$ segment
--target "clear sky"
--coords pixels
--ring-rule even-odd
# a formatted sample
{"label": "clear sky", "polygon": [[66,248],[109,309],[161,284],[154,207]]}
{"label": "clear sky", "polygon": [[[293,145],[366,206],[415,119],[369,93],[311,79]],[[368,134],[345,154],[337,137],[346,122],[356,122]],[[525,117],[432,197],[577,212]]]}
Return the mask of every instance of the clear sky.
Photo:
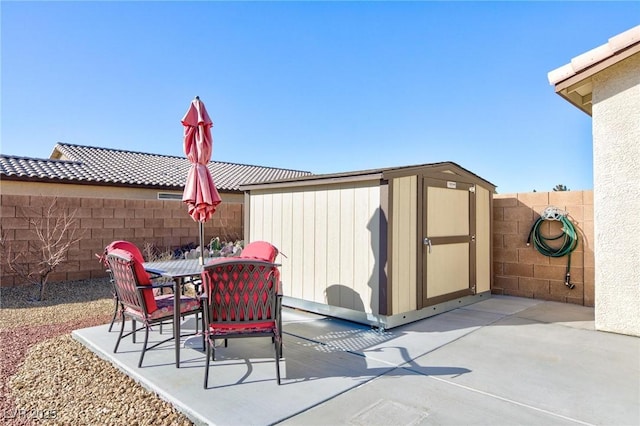
{"label": "clear sky", "polygon": [[182,156],[182,127],[180,121],[193,97],[199,94],[213,120],[214,160],[328,173],[453,161],[497,185],[499,193],[549,191],[558,183],[575,190],[593,188],[591,118],[554,93],[546,74],[640,22],[640,2],[73,2],[1,2],[1,154],[48,158],[56,142]]}

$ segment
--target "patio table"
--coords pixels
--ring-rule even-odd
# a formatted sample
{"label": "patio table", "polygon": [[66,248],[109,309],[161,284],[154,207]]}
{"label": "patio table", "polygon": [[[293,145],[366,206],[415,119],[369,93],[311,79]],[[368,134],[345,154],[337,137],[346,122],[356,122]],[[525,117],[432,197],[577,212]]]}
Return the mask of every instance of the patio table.
{"label": "patio table", "polygon": [[164,261],[148,262],[143,263],[144,269],[148,272],[157,274],[161,276],[173,279],[174,283],[174,311],[173,326],[175,345],[175,351],[176,369],[180,366],[180,295],[186,278],[200,276],[204,268],[199,259],[181,259]]}

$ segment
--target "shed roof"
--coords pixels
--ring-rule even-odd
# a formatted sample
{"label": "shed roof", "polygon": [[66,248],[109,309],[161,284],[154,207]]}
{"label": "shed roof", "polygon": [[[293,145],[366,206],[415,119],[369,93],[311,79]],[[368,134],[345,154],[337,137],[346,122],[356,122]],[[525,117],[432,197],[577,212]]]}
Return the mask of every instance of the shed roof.
{"label": "shed roof", "polygon": [[313,174],[270,181],[241,185],[239,189],[248,190],[267,188],[320,185],[344,182],[354,182],[368,180],[379,180],[388,179],[392,177],[407,176],[421,173],[425,171],[440,172],[451,172],[459,174],[457,176],[465,175],[474,181],[482,183],[490,189],[495,190],[496,186],[485,179],[453,162],[438,162],[423,164],[382,168],[327,174]]}
{"label": "shed roof", "polygon": [[592,78],[595,74],[612,65],[640,52],[640,25],[610,38],[607,43],[573,58],[570,63],[549,72],[548,77],[550,84],[555,86],[555,92],[588,114],[592,114]]}
{"label": "shed roof", "polygon": [[[4,155],[0,155],[0,178],[10,180],[68,183],[183,190],[190,164],[186,157],[181,157],[61,143],[57,143],[49,159],[43,159]],[[213,161],[207,164],[219,191],[238,192],[241,184],[300,177],[310,175],[310,172],[296,170]]]}

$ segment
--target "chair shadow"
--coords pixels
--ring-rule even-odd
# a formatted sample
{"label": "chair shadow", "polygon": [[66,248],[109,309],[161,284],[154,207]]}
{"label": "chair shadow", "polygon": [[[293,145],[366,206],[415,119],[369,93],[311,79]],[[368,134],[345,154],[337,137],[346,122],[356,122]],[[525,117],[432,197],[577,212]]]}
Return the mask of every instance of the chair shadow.
{"label": "chair shadow", "polygon": [[[424,354],[411,357],[406,348],[401,346],[371,347],[379,344],[383,341],[384,336],[379,339],[368,339],[368,343],[359,347],[350,342],[345,347],[310,340],[305,342],[297,341],[297,346],[303,346],[303,349],[298,348],[293,356],[286,357],[287,349],[291,349],[291,345],[285,345],[286,376],[282,384],[338,377],[366,378],[373,379],[381,376],[396,377],[411,375],[438,376],[451,376],[455,377],[471,372],[468,368],[453,366],[422,366],[414,360]],[[397,349],[403,362],[387,363],[374,356],[376,352],[388,351]],[[372,330],[372,334],[379,335],[379,333]]]}
{"label": "chair shadow", "polygon": [[[380,332],[355,323],[347,323],[352,328],[341,331],[339,340],[335,334],[315,336],[313,340],[288,332],[285,324],[283,338],[284,342],[283,357],[280,361],[283,386],[303,382],[335,378],[352,378],[367,381],[383,376],[389,377],[412,376],[416,375],[457,377],[471,372],[468,368],[453,366],[439,366],[421,365],[415,361],[416,356],[411,356],[405,347],[399,346],[378,346],[401,336],[404,333],[392,332]],[[227,387],[252,383],[263,380],[250,377],[257,365],[274,365],[274,349],[270,338],[252,338],[230,340],[227,348],[221,344],[216,350],[216,360],[211,363],[210,374],[225,375],[224,369],[231,366],[246,365],[246,371],[240,376],[237,372],[232,384],[228,382],[223,385],[210,384],[209,388]],[[375,357],[375,352],[395,350],[400,353],[401,362],[395,363],[385,362]],[[192,348],[202,354],[188,364],[194,368],[204,368],[204,356],[197,341],[194,336]]]}
{"label": "chair shadow", "polygon": [[[394,329],[381,331],[362,324],[331,318],[286,322],[283,327],[283,356],[280,362],[283,386],[303,382],[342,378],[356,379],[361,383],[383,376],[388,377],[413,376],[417,375],[457,377],[472,372],[468,368],[453,366],[422,365],[415,360],[428,352],[411,355],[408,349],[400,344],[390,344],[406,334],[405,330]],[[248,385],[258,382],[275,380],[275,370],[271,378],[270,370],[274,368],[275,354],[273,343],[269,337],[254,337],[243,339],[230,339],[226,348],[222,340],[217,341],[214,360],[210,366],[210,377],[224,377],[220,381],[210,381],[208,389]],[[182,337],[181,370],[205,370],[205,357],[201,334]],[[142,370],[160,367],[172,367],[174,360],[174,343],[170,341],[150,351],[163,354],[147,356]],[[160,336],[159,327],[155,326],[149,342],[161,339],[172,332],[169,325]],[[182,324],[181,328],[186,334],[195,331],[195,319],[189,319]],[[395,351],[400,355],[394,357],[394,362],[383,361],[384,357],[376,355]],[[121,352],[135,352],[141,344],[142,333],[133,349],[130,345]],[[307,333],[307,337],[303,336],[300,326]],[[425,331],[444,331],[438,329]]]}

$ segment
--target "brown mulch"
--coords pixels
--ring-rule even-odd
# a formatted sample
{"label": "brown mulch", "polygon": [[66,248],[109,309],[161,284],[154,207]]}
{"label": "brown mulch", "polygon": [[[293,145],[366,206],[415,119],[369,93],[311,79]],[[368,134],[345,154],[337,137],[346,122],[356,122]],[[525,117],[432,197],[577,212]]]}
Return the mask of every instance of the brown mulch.
{"label": "brown mulch", "polygon": [[113,300],[108,286],[101,279],[58,284],[45,302],[34,302],[29,295],[33,292],[27,288],[1,289],[0,330],[0,378],[2,382],[0,390],[0,424],[17,425],[55,424],[66,425],[148,425],[161,423],[165,425],[192,425],[188,418],[175,410],[171,405],[135,382],[107,361],[101,359],[71,337],[71,330],[109,323],[113,310]]}

